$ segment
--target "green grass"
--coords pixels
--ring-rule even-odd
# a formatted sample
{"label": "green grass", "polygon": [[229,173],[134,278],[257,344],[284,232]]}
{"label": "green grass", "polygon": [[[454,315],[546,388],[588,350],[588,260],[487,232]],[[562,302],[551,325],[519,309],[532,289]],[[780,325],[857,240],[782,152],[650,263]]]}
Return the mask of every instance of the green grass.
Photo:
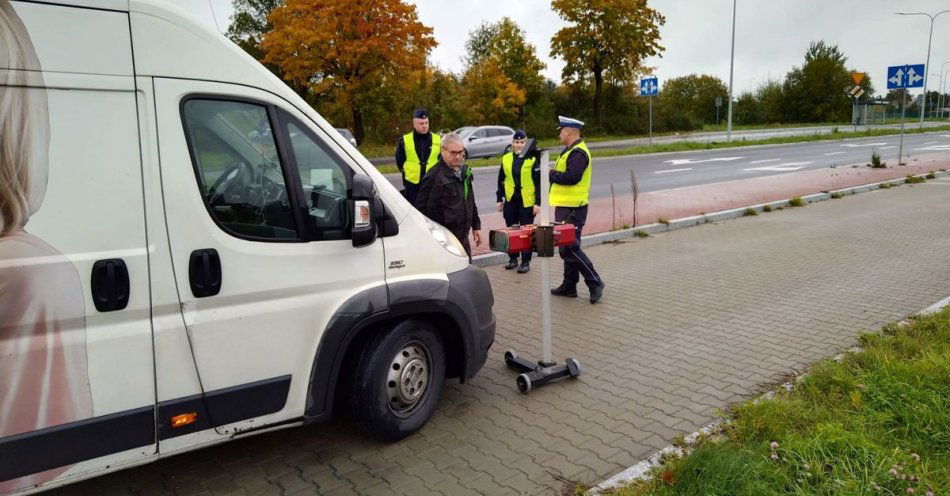
{"label": "green grass", "polygon": [[751,208],[746,208],[743,212],[742,216],[757,216],[758,212],[754,209],[750,207]]}
{"label": "green grass", "polygon": [[772,212],[773,208],[771,205],[766,204],[766,205],[763,206],[763,212]]}
{"label": "green grass", "polygon": [[805,203],[801,196],[797,196],[792,198],[791,198],[787,204],[791,207],[801,207],[805,205]]}
{"label": "green grass", "polygon": [[934,171],[932,171],[926,175],[925,178],[928,179],[935,179],[936,177],[936,175]]}
{"label": "green grass", "polygon": [[905,181],[908,184],[922,183],[926,181],[925,177],[920,177],[912,175],[911,176],[910,174],[906,176]]}
{"label": "green grass", "polygon": [[648,232],[641,230],[637,230],[633,233],[635,237],[642,238],[647,238],[651,236]]}
{"label": "green grass", "polygon": [[883,182],[879,185],[879,189],[888,189],[894,186],[891,184],[887,182]]}
{"label": "green grass", "polygon": [[833,192],[835,193],[831,193],[830,198],[833,199],[839,199],[843,197],[843,194],[839,192]]}
{"label": "green grass", "polygon": [[909,494],[925,495],[929,489],[944,495],[950,487],[950,307],[937,314],[912,318],[907,326],[889,325],[882,332],[861,336],[862,351],[848,355],[840,362],[828,360],[816,364],[791,392],[779,387],[773,399],[739,404],[727,412],[730,419],[721,435],[702,440],[690,455],[669,461],[655,472],[655,478],[615,491],[619,495],[829,495],[888,495]]}

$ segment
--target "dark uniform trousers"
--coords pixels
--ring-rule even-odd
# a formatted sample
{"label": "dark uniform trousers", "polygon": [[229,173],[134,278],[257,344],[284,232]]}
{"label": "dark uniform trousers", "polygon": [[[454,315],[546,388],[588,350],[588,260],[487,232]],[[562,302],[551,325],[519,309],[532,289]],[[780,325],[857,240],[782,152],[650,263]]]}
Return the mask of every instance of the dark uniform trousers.
{"label": "dark uniform trousers", "polygon": [[417,197],[420,186],[419,184],[414,184],[404,179],[403,180],[404,192],[404,196],[410,203],[414,205]]}
{"label": "dark uniform trousers", "polygon": [[588,288],[603,284],[602,280],[590,260],[581,248],[581,237],[582,229],[586,222],[588,211],[588,205],[580,207],[555,207],[555,222],[565,222],[572,223],[576,230],[575,241],[572,245],[559,247],[559,254],[564,264],[564,284],[567,289],[575,289],[582,274]]}
{"label": "dark uniform trousers", "polygon": [[[525,208],[519,191],[516,191],[511,200],[504,203],[503,210],[503,216],[507,227],[515,225],[529,225],[534,222],[533,205]],[[521,252],[521,260],[528,263],[532,257],[532,251]],[[519,256],[516,254],[509,254],[510,260],[516,260]]]}

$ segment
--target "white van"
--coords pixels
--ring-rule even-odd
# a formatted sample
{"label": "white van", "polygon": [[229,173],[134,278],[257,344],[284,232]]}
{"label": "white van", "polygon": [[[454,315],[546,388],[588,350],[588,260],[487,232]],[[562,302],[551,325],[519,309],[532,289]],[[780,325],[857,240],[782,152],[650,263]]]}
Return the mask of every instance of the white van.
{"label": "white van", "polygon": [[343,405],[374,436],[395,441],[419,429],[435,411],[446,376],[466,381],[482,367],[494,338],[493,295],[485,273],[472,265],[454,235],[420,215],[337,131],[267,70],[204,23],[157,0],[0,0],[0,494],[28,492],[60,485],[257,432],[324,421]]}

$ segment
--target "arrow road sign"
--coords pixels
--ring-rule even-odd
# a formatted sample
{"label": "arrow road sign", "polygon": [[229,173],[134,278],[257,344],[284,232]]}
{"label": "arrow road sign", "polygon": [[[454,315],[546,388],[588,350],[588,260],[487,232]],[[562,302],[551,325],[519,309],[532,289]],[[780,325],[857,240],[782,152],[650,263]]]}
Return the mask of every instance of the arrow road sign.
{"label": "arrow road sign", "polygon": [[887,76],[887,89],[912,88],[923,87],[925,64],[917,64],[915,65],[908,65],[888,67]]}
{"label": "arrow road sign", "polygon": [[658,77],[653,77],[651,78],[645,78],[641,79],[640,84],[640,92],[641,96],[650,96],[658,94]]}

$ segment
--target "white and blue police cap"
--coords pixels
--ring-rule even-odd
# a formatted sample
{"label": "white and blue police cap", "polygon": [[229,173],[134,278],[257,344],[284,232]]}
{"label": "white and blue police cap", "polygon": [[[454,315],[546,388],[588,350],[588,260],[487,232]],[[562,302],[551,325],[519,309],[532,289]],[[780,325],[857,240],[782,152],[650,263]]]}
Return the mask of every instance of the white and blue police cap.
{"label": "white and blue police cap", "polygon": [[585,125],[584,122],[577,119],[572,118],[563,116],[558,116],[559,122],[558,129],[566,127],[579,129],[583,129]]}

